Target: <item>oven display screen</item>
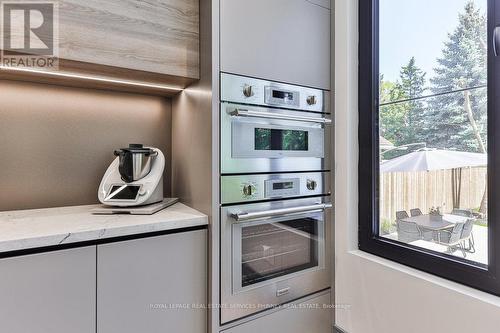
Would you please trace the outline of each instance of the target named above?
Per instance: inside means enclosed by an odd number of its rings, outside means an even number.
[[[292,130],[287,130],[263,128],[255,128],[255,150],[282,151],[308,151],[308,131]]]
[[[295,95],[291,92],[281,91],[277,90],[273,90],[272,93],[272,97],[275,98],[286,100],[293,100],[294,96]]]
[[[110,200],[135,200],[138,194],[140,187],[141,186],[130,185],[132,186],[112,186],[107,199]]]
[[[280,182],[278,183],[273,183],[273,190],[279,190],[292,189],[294,185],[294,182]]]

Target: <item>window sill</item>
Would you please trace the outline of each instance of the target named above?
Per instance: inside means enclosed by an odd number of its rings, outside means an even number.
[[[451,281],[439,277],[386,259],[368,253],[360,250],[352,250],[347,253],[360,259],[365,260],[382,266],[388,269],[394,270],[407,275],[424,281],[440,287],[445,288],[453,292],[456,292],[468,297],[471,297],[477,300],[500,308],[500,298],[491,294]]]

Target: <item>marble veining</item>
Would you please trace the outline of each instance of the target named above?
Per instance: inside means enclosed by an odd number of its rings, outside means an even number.
[[[91,215],[91,210],[97,206],[93,205],[14,211],[0,212],[0,252],[4,252],[88,241],[161,231],[165,231],[208,224],[207,216],[181,203],[178,203],[152,215]]]

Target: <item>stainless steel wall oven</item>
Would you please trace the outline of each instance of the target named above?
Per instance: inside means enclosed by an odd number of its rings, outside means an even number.
[[[221,174],[229,174],[266,172],[311,171],[330,170],[330,154],[331,120],[323,102],[329,93],[321,90],[293,86],[266,81],[241,77],[227,74],[223,74],[221,81],[222,85],[221,97],[223,101],[221,105]],[[267,96],[289,96],[282,98],[267,98]]]
[[[330,284],[329,252],[326,245],[330,242],[331,222],[331,204],[323,199],[312,198],[283,201],[277,201],[222,208],[221,222],[221,294],[223,307],[221,313],[221,319],[223,323],[237,319],[327,288]]]
[[[330,249],[332,224],[330,175],[331,159],[331,120],[327,103],[329,92],[321,90],[284,84],[223,73],[221,77],[221,178],[220,212],[221,248],[221,324],[226,323],[308,295],[330,287]]]

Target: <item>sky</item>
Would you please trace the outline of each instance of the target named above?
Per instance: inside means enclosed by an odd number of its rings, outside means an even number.
[[[447,34],[453,31],[458,22],[458,14],[463,11],[465,4],[468,0],[380,0],[380,72],[384,74],[384,80],[394,81],[398,78],[401,66],[407,63],[411,57],[415,56],[417,65],[427,73],[427,79],[433,75],[433,69],[436,65],[436,58],[440,57],[444,42],[447,38]],[[475,0],[476,5],[486,12],[486,6],[487,0]]]

